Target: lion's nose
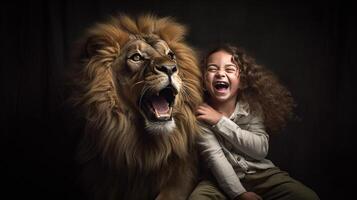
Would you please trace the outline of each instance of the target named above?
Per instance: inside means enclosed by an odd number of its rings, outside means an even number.
[[[156,67],[158,70],[163,72],[170,76],[175,72],[177,71],[177,69],[176,65],[159,65],[161,66],[156,66]]]

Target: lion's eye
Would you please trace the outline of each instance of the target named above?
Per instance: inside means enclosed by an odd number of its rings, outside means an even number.
[[[170,52],[169,51],[167,55],[170,57],[170,59],[175,60],[176,58],[175,54],[171,51]]]
[[[143,59],[143,57],[138,53],[136,53],[134,54],[128,58],[134,61],[139,61]]]

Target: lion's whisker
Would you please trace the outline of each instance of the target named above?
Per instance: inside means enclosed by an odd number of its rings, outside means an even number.
[[[139,81],[135,83],[131,86],[131,90],[139,84],[144,83],[144,80],[140,80],[142,81]]]
[[[142,90],[141,95],[139,101],[139,107],[141,107],[142,101],[143,98],[145,94],[149,88],[150,87],[146,87],[144,86]]]

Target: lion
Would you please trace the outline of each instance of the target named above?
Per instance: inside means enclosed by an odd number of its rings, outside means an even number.
[[[184,41],[186,27],[169,17],[159,17],[152,15],[144,15],[134,18],[127,15],[119,15],[103,23],[99,23],[90,28],[85,36],[79,51],[80,59],[78,72],[73,80],[75,86],[72,98],[76,107],[80,108],[82,114],[85,120],[84,133],[80,140],[78,158],[82,171],[81,175],[84,188],[90,199],[186,199],[193,189],[197,175],[197,154],[195,148],[195,139],[200,132],[194,113],[195,108],[202,102],[201,74],[196,57],[195,50]]]

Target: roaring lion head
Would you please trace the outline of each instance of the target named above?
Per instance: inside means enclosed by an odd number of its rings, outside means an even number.
[[[132,40],[127,45],[124,50],[126,53],[122,55],[118,64],[123,67],[118,70],[118,80],[123,80],[118,82],[121,88],[127,89],[122,95],[140,112],[145,122],[145,128],[149,133],[158,134],[170,134],[174,129],[176,125],[173,116],[173,108],[178,106],[178,102],[182,96],[182,81],[180,77],[175,53],[164,40],[153,34],[148,36],[136,35],[132,35]],[[175,113],[180,110],[175,109]],[[176,102],[176,95],[178,99]]]
[[[85,119],[85,130],[80,144],[78,157],[83,167],[83,180],[86,190],[93,192],[91,196],[98,199],[185,199],[192,188],[196,170],[194,156],[194,139],[199,130],[193,111],[197,105],[201,103],[200,72],[194,52],[184,41],[185,27],[169,18],[160,18],[150,15],[141,16],[135,19],[122,15],[105,23],[97,24],[88,31],[80,48],[80,57],[79,70],[74,81],[75,86],[72,98],[81,110]]]

